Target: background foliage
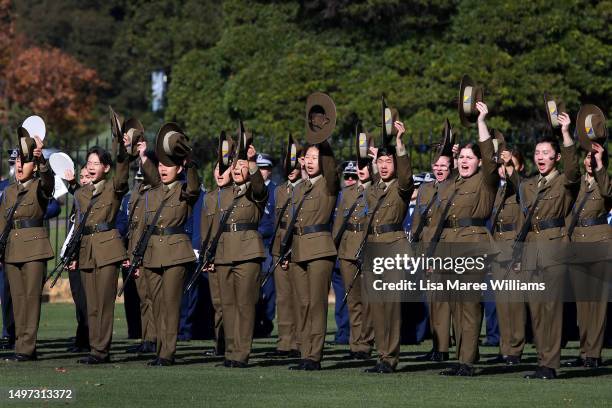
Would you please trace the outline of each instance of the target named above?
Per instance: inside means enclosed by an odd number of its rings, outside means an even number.
[[[178,0],[23,0],[14,3],[1,1],[12,13],[0,34],[0,69],[10,65],[3,38],[18,35],[24,48],[58,49],[76,60],[84,70],[93,69],[100,80],[81,92],[95,91],[95,103],[84,104],[75,127],[61,126],[62,120],[52,120],[50,126],[60,140],[91,135],[107,129],[106,104],[110,104],[124,116],[138,116],[143,122],[151,139],[163,120],[177,120],[196,143],[198,152],[206,162],[212,156],[220,130],[234,131],[239,117],[255,132],[260,149],[278,154],[289,132],[301,136],[304,131],[304,105],[309,92],[326,91],[336,100],[339,125],[333,141],[344,146],[359,119],[367,130],[377,131],[380,95],[385,94],[389,104],[397,108],[415,143],[427,143],[441,131],[443,118],[448,117],[464,141],[474,136],[474,131],[460,127],[456,107],[459,79],[466,73],[484,86],[491,113],[491,125],[505,132],[531,135],[545,131],[542,92],[548,91],[564,100],[573,118],[582,103],[595,103],[610,114],[612,83],[611,1],[562,0],[506,1],[446,0],[327,0],[275,1],[235,0],[216,1]],[[150,71],[164,68],[169,81],[165,111],[151,114]],[[22,112],[42,110],[38,104],[10,99],[10,105]]]

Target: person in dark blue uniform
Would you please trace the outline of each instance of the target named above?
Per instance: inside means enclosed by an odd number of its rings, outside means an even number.
[[[402,322],[400,344],[420,344],[429,335],[429,313],[425,299],[421,302],[406,302],[402,304]],[[412,195],[410,203],[403,222],[403,227],[407,234],[411,231],[412,227],[413,214],[416,206],[416,202],[418,191],[418,186],[422,183],[430,182],[434,180],[433,176],[429,173],[424,173],[413,176],[415,188]]]
[[[202,287],[202,280],[200,277],[200,282],[192,287],[190,291],[183,293],[181,300],[178,340],[183,341],[188,341],[198,338],[202,338],[202,330],[200,326],[205,323],[198,315],[198,313],[201,293],[209,294],[208,290],[204,291]],[[196,258],[198,258],[201,240],[200,224],[201,212],[201,207],[206,195],[206,191],[204,187],[200,185],[200,194],[192,212],[187,218],[185,226],[185,231],[191,240]],[[187,277],[194,272],[196,266],[195,262],[188,265]],[[202,274],[207,278],[209,274]]]
[[[275,216],[274,212],[275,206],[275,192],[277,185],[271,179],[272,171],[274,167],[274,160],[269,154],[261,153],[257,155],[256,163],[260,170],[268,191],[268,200],[260,221],[258,231],[262,237],[266,253],[266,258],[262,265],[262,273],[265,273],[272,265],[272,260],[270,244],[274,233]],[[254,337],[269,337],[273,329],[273,323],[275,316],[275,308],[276,300],[274,283],[274,279],[268,279],[265,286],[261,289],[260,296],[256,310],[256,317],[254,333]]]

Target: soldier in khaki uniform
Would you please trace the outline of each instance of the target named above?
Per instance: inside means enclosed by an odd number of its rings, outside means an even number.
[[[294,142],[290,136],[284,164],[287,181],[277,186],[275,194],[276,199],[275,208],[275,215],[278,226],[271,251],[275,263],[281,255],[281,244],[286,234],[288,225],[295,211],[294,196],[298,185],[305,180],[302,176],[303,168],[303,156],[304,152],[302,146]],[[277,266],[273,272],[275,285],[278,337],[277,348],[272,356],[280,357],[300,357],[297,333],[297,309],[298,305],[292,292],[290,279],[292,263],[289,263],[289,267],[285,269]]]
[[[53,251],[50,244],[47,231],[43,224],[43,218],[54,188],[54,178],[42,154],[43,143],[37,135],[29,136],[24,128],[19,128],[19,153],[15,165],[15,174],[17,182],[7,187],[0,204],[0,232],[4,232],[5,228],[10,228],[5,251],[2,255],[13,301],[13,309],[16,333],[15,354],[6,359],[21,362],[36,360],[36,341],[39,322],[42,290],[47,260],[53,258]],[[10,211],[14,214],[10,221]],[[40,176],[34,174],[39,170]],[[9,220],[12,225],[6,225]]]
[[[157,336],[153,311],[152,299],[148,289],[147,280],[141,277],[135,280],[135,284],[140,301],[141,337],[143,342],[132,348],[128,348],[127,352],[146,353],[156,352]],[[127,245],[128,255],[132,255],[140,238],[144,232],[146,227],[144,218],[145,214],[145,195],[151,188],[151,186],[141,181],[137,181],[134,186],[130,198],[129,205]],[[129,267],[129,262],[127,259],[124,263],[124,267]]]
[[[128,232],[126,237],[128,257],[132,256],[137,244],[145,229],[144,215],[144,195],[152,187],[142,182],[143,178],[140,164],[138,172],[134,178],[135,182],[131,192],[128,207]],[[127,348],[126,352],[132,353],[153,353],[156,349],[156,332],[153,315],[152,302],[145,279],[136,279],[135,284],[139,299],[142,343]],[[135,118],[129,118],[123,126],[123,140],[131,162],[138,158],[138,143],[144,141],[144,129],[141,123]],[[124,269],[129,267],[130,259],[123,262]],[[146,141],[144,146],[146,150]]]
[[[507,275],[509,263],[512,259],[511,246],[517,235],[518,228],[522,223],[522,214],[519,203],[518,188],[520,182],[519,169],[515,168],[512,152],[504,145],[500,144],[496,153],[499,164],[498,170],[500,178],[500,184],[495,199],[490,225],[490,229],[496,242],[502,243],[501,250],[492,266],[492,275],[494,279],[502,280],[507,279],[519,279],[515,271]],[[525,343],[526,308],[522,297],[503,292],[495,292],[496,310],[500,333],[500,354],[487,362],[492,363],[504,363],[508,365],[514,365],[520,363]]]
[[[296,210],[294,233],[292,238],[291,269],[289,274],[293,293],[298,304],[298,320],[297,328],[302,360],[300,364],[288,368],[308,371],[320,369],[327,322],[327,300],[336,251],[331,234],[330,221],[339,187],[339,180],[332,150],[328,142],[324,141],[317,145],[312,145],[306,148],[304,161],[308,179],[298,185],[294,193],[292,204]],[[286,261],[283,267],[286,271],[290,264]]]
[[[95,364],[106,363],[110,361],[109,351],[112,338],[115,299],[117,292],[118,269],[121,262],[128,257],[120,234],[114,224],[123,196],[127,193],[129,165],[125,145],[114,139],[113,143],[118,145],[117,163],[114,176],[108,181],[107,176],[110,171],[112,163],[111,154],[99,147],[94,147],[89,150],[87,156],[87,169],[90,175],[91,183],[78,188],[75,193],[75,206],[77,210],[75,221],[75,232],[89,210],[82,236],[78,260],[69,267],[73,270],[80,269],[86,296],[89,330],[90,354],[77,362],[84,364]]]
[[[548,294],[556,287],[564,273],[566,268],[564,256],[551,250],[554,244],[559,244],[566,239],[565,219],[570,213],[580,185],[580,175],[575,145],[569,132],[570,118],[565,112],[559,115],[564,145],[560,148],[557,139],[545,136],[537,141],[534,154],[534,160],[538,170],[538,174],[521,182],[519,189],[522,210],[527,221],[529,211],[533,215],[528,226],[529,230],[525,240],[527,251],[522,257],[521,270],[525,273],[532,273],[534,279],[541,277],[546,280]],[[560,366],[562,319],[563,304],[561,300],[543,300],[533,296],[528,302],[538,357],[538,367],[534,373],[527,374],[524,378],[552,379],[556,377],[556,371]],[[563,175],[556,169],[559,160],[563,161]],[[545,250],[536,249],[539,243],[543,244]]]
[[[224,332],[226,344],[224,367],[246,368],[251,351],[255,319],[255,309],[259,296],[259,279],[261,268],[261,262],[265,255],[262,238],[258,231],[258,225],[266,204],[268,193],[262,176],[256,163],[257,154],[241,124],[238,135],[238,148],[232,164],[231,173],[234,186],[230,189],[224,189],[220,197],[220,207],[229,213],[224,224],[218,226],[222,231],[216,251],[214,264],[208,272],[218,275]]]
[[[443,224],[440,243],[492,243],[493,239],[486,227],[486,220],[491,214],[499,181],[499,176],[494,158],[494,147],[484,119],[489,111],[483,102],[476,102],[475,107],[479,113],[477,120],[479,135],[478,145],[469,143],[460,149],[458,160],[458,177],[452,179],[439,191],[440,197],[439,222]],[[462,299],[461,295],[451,294],[450,302],[459,364],[451,369],[442,371],[440,375],[474,376],[473,364],[479,359],[478,344],[482,314],[480,302],[469,299]],[[484,276],[477,269],[463,275],[469,281],[481,282]]]
[[[432,165],[432,171],[436,180],[432,182],[423,184],[419,187],[413,219],[411,226],[412,242],[421,242],[427,245],[435,234],[436,226],[433,221],[437,219],[436,215],[439,186],[453,176],[452,171],[456,171],[453,164],[453,149],[458,149],[458,145],[453,145],[452,132],[447,118],[445,126],[443,137]],[[437,301],[435,292],[428,295],[429,318],[432,335],[432,350],[424,355],[417,357],[416,361],[447,361],[449,357],[451,319],[450,304],[446,301]],[[421,232],[416,231],[421,227]]]
[[[213,191],[206,195],[202,211],[201,224],[200,228],[203,242],[209,243],[218,232],[220,218],[222,197],[230,195],[232,186],[231,173],[231,167],[225,166],[224,170],[220,172],[220,161],[218,161],[214,171],[214,175],[217,188]],[[214,311],[214,321],[215,345],[214,350],[211,354],[221,356],[225,354],[225,337],[224,333],[219,274],[212,270],[208,270],[208,281],[212,304]]]
[[[190,239],[185,232],[185,223],[199,195],[199,179],[195,165],[191,158],[191,150],[187,138],[180,127],[174,123],[165,123],[157,133],[155,150],[159,161],[157,168],[145,155],[146,143],[139,144],[139,150],[144,176],[144,183],[150,185],[151,189],[145,192],[144,203],[144,221],[147,226],[155,223],[156,227],[148,243],[143,262],[144,276],[137,277],[146,281],[153,305],[153,313],[157,335],[157,357],[147,364],[153,366],[171,366],[174,362],[179,323],[181,299],[187,264],[195,261]],[[178,175],[186,170],[186,183],[179,182]],[[155,215],[162,207],[159,217],[155,221]]]
[[[607,222],[607,215],[612,207],[612,181],[607,171],[608,153],[602,146],[607,140],[607,130],[605,126],[605,117],[600,109],[591,105],[585,105],[579,112],[576,126],[580,144],[587,153],[584,160],[585,176],[581,178],[580,189],[571,216],[566,219],[566,225],[575,225],[574,231],[568,231],[569,239],[576,244],[576,257],[571,258],[569,269],[570,275],[577,288],[577,317],[580,335],[580,354],[576,359],[563,364],[567,366],[582,366],[588,368],[597,368],[601,366],[601,353],[605,334],[607,302],[609,298],[609,281],[612,268],[612,253],[602,250],[608,248],[612,238],[612,227]],[[599,126],[586,123],[588,115],[598,116]],[[597,248],[590,251],[588,243],[596,243]],[[588,128],[594,130],[589,133]]]
[[[410,158],[401,137],[405,131],[403,123],[396,120],[393,124],[397,131],[396,138],[396,147],[385,144],[386,134],[384,134],[382,147],[378,149],[371,149],[376,159],[374,172],[379,174],[381,180],[367,190],[366,196],[368,211],[368,223],[371,218],[371,225],[367,233],[368,242],[390,244],[407,239],[402,225],[414,188]],[[372,301],[369,305],[374,326],[375,340],[378,356],[378,362],[374,367],[364,370],[370,373],[393,373],[399,361],[401,321],[401,303],[395,301],[389,302]]]
[[[353,278],[358,269],[356,261],[356,255],[364,236],[367,223],[367,191],[373,183],[377,182],[379,178],[377,174],[374,182],[371,176],[372,158],[367,156],[362,157],[362,152],[358,151],[357,170],[358,182],[343,189],[341,199],[337,207],[332,234],[338,246],[338,255],[340,270],[345,287],[345,291],[349,292],[349,285],[352,284],[347,300],[350,324],[350,357],[363,360],[370,358],[371,351],[374,341],[374,333],[369,304],[362,295],[362,279],[360,274],[354,281]],[[365,137],[364,132],[356,137]],[[367,137],[366,142],[361,144],[367,148]]]

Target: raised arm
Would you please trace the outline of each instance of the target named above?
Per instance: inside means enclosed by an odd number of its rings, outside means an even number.
[[[568,114],[564,112],[559,114],[559,122],[561,123],[562,127],[563,142],[561,148],[561,160],[563,164],[565,179],[566,177],[566,183],[565,187],[572,190],[576,193],[577,195],[580,183],[580,170],[578,162],[578,156],[575,143],[570,134],[569,127],[571,120]]]
[[[122,196],[126,194],[129,189],[128,183],[129,175],[129,158],[124,144],[115,140],[112,142],[118,144],[116,159],[116,166],[115,173],[113,177],[113,182],[115,193]]]
[[[494,160],[495,150],[490,134],[485,121],[488,111],[487,105],[481,102],[477,102],[476,107],[479,111],[479,115],[477,121],[478,125],[479,137],[478,143],[481,151],[481,171],[483,174],[484,184],[487,189],[494,193],[496,192],[499,185],[499,174],[497,168],[497,164]]]
[[[396,142],[397,176],[399,192],[400,196],[406,201],[410,201],[414,187],[414,183],[410,157],[402,140],[402,135],[404,134],[405,130],[404,126],[402,122],[396,121],[394,125],[398,131],[396,138]]]
[[[250,177],[251,185],[250,184],[251,192],[251,197],[255,202],[259,203],[263,203],[262,209],[264,207],[267,201],[268,197],[268,193],[266,185],[262,175],[256,163],[256,159],[257,155],[254,146],[250,145],[248,149],[247,154]]]
[[[319,154],[322,174],[325,180],[327,188],[330,194],[336,197],[340,189],[340,182],[338,174],[336,170],[336,161],[331,147],[328,141],[324,141],[319,144]]]
[[[197,202],[200,192],[200,181],[198,172],[196,164],[192,161],[188,161],[185,166],[186,170],[186,178],[187,182],[183,186],[181,194],[181,199],[187,202],[192,206]]]
[[[612,198],[612,181],[603,162],[603,154],[607,154],[607,153],[602,146],[596,143],[593,143],[593,152],[591,153],[595,158],[596,166],[593,170],[594,177],[598,185],[601,196],[608,199]]]

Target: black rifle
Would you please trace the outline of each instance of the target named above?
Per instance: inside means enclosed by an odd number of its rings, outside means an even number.
[[[188,283],[184,292],[187,293],[191,288],[204,270],[214,263],[215,255],[218,243],[230,214],[235,207],[237,200],[242,196],[234,197],[234,198],[229,208],[222,214],[217,231],[212,241],[209,243],[204,241],[201,247],[197,265],[192,277]]]
[[[291,197],[288,198],[283,206],[280,211],[278,218],[277,218],[271,241],[269,247],[271,252],[273,247],[278,229],[279,229],[281,221],[283,217],[287,207],[291,200]],[[264,276],[264,278],[260,287],[263,288],[269,279],[280,262],[280,256],[279,258],[272,268],[268,270]],[[262,297],[265,297],[265,294],[262,294]]]
[[[344,218],[340,228],[338,232],[334,238],[334,243],[336,248],[338,248],[342,237],[348,225],[348,223],[352,214],[355,210],[359,202],[363,197],[365,193],[365,189],[358,196],[355,201],[349,209],[347,214]],[[367,235],[367,230],[366,233]]]
[[[55,276],[50,286],[52,289],[61,275],[63,269],[78,257],[82,237],[86,222],[94,203],[98,200],[101,195],[92,198],[77,228],[74,230],[70,240],[59,262],[51,273],[46,277],[45,282],[50,279],[55,275]]]
[[[512,248],[512,257],[509,263],[506,271],[506,275],[510,272],[516,263],[515,261],[519,256],[522,250],[521,244],[524,242],[530,230],[532,225],[531,221],[535,212],[535,208],[543,196],[544,190],[540,190],[537,194],[523,225],[521,229],[517,235],[513,243]]]
[[[308,194],[312,188],[312,184],[304,193],[302,198],[295,209],[290,222],[287,229],[280,246],[280,255],[278,259],[271,268],[267,272],[265,277],[260,287],[264,286],[278,265],[289,259],[292,250],[291,249],[293,234],[295,228],[295,224],[297,217]]]
[[[0,262],[4,262],[6,248],[11,231],[13,227],[13,221],[16,209],[25,195],[25,191],[18,193],[18,195],[15,203],[10,209],[8,215],[6,219],[6,224],[0,236]]]
[[[358,276],[362,273],[363,259],[363,251],[368,240],[369,235],[369,231],[373,221],[375,215],[383,201],[386,196],[386,193],[378,199],[378,200],[376,205],[373,210],[368,219],[367,227],[365,230],[365,234],[356,253],[355,257],[356,259],[357,269],[345,293],[341,306],[341,310],[346,306],[350,292],[351,292]]]
[[[438,194],[437,187],[430,201],[428,203],[424,211],[421,215],[419,222],[415,231],[411,236],[410,242],[419,242],[421,234],[425,226],[427,218],[426,216],[436,199]],[[415,208],[415,211],[418,211],[418,208]]]
[[[165,197],[160,204],[160,205],[153,217],[151,221],[141,235],[132,253],[133,256],[131,260],[129,268],[127,270],[125,279],[122,287],[118,293],[118,297],[122,296],[128,282],[135,271],[135,270],[139,268],[143,261],[144,257],[149,241],[155,230],[157,222],[166,202],[171,197]]]

